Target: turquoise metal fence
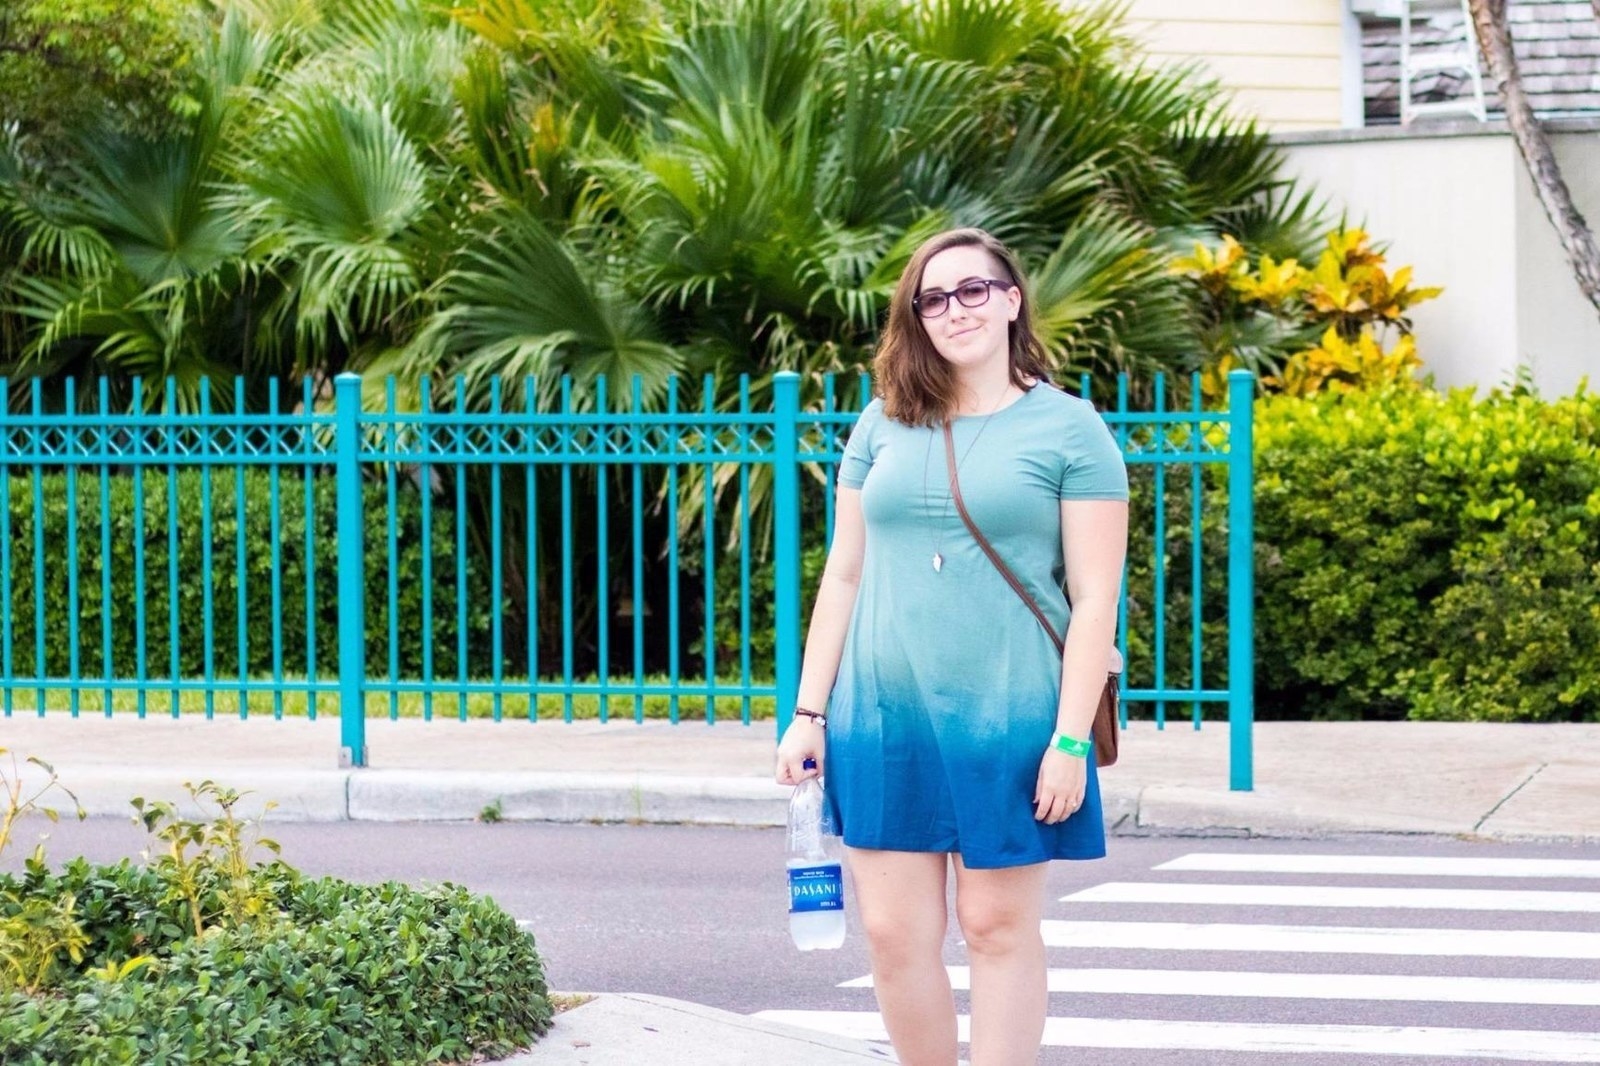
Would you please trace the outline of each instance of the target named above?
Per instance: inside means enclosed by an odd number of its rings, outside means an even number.
[[[180,413],[171,382],[155,405],[134,381],[131,410],[111,410],[104,381],[94,404],[81,405],[70,381],[57,410],[47,410],[37,382],[19,405],[0,379],[0,703],[8,717],[29,693],[39,714],[57,703],[73,714],[125,704],[142,717],[164,701],[166,711],[269,708],[276,717],[332,699],[340,710],[342,763],[366,765],[368,714],[434,713],[441,703],[465,718],[475,700],[496,719],[518,712],[535,719],[543,696],[570,722],[581,699],[607,719],[616,703],[641,721],[653,700],[676,722],[690,703],[710,722],[729,704],[749,724],[754,701],[774,700],[781,730],[799,683],[804,512],[820,510],[821,545],[832,532],[834,478],[843,440],[869,395],[866,379],[823,380],[818,409],[801,410],[799,377],[783,372],[773,377],[770,410],[753,410],[746,379],[731,409],[718,409],[714,381],[703,380],[697,407],[680,410],[677,386],[648,406],[637,381],[618,403],[602,378],[583,396],[565,379],[547,396],[531,380],[513,397],[494,386],[474,407],[460,380],[439,409],[426,382],[403,404],[392,381],[373,396],[353,374],[335,379],[329,396],[305,383],[292,404],[273,387],[264,412],[248,410],[242,382],[221,412],[203,381],[196,411]],[[1150,593],[1125,591],[1117,639],[1131,662],[1125,700],[1165,726],[1168,703],[1186,703],[1198,728],[1204,703],[1225,703],[1231,731],[1231,788],[1252,787],[1251,375],[1231,375],[1229,413],[1191,409],[1166,411],[1164,381],[1156,381],[1154,411],[1130,411],[1125,379],[1107,418],[1137,479],[1150,477]],[[1204,510],[1207,465],[1225,464],[1227,684],[1207,686],[1202,630],[1207,611],[1201,532],[1223,521]],[[1187,618],[1168,618],[1169,510],[1188,528]],[[1169,659],[1169,630],[1188,625],[1188,659]],[[770,677],[753,664],[753,638],[771,638]],[[755,583],[770,568],[770,596]]]

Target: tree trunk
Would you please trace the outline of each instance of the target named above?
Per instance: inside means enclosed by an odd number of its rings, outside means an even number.
[[[1544,209],[1558,235],[1580,289],[1600,313],[1600,250],[1594,235],[1573,202],[1569,188],[1563,179],[1549,139],[1522,87],[1506,15],[1506,0],[1469,0],[1478,41],[1499,86],[1507,120]],[[1600,0],[1591,0],[1599,10]]]

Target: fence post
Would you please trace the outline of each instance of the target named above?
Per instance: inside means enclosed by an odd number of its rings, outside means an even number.
[[[1253,667],[1254,547],[1253,524],[1253,406],[1255,390],[1254,374],[1244,370],[1235,370],[1229,373],[1229,513],[1228,649],[1230,758],[1230,790],[1245,791],[1253,790]]]
[[[340,767],[361,767],[367,764],[364,705],[365,632],[364,587],[364,524],[360,456],[361,377],[353,373],[342,373],[335,378],[338,598],[341,747],[339,762]]]
[[[775,659],[776,717],[779,738],[788,726],[798,697],[800,665],[801,586],[798,442],[799,374],[786,371],[773,375],[774,429],[774,515]]]

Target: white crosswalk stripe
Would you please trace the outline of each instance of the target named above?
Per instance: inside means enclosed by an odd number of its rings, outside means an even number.
[[[1414,1026],[1279,1025],[1255,1023],[1054,1017],[1047,1019],[1043,1043],[1047,1047],[1105,1048],[1226,1052],[1351,1054],[1364,1058],[1376,1055],[1440,1058],[1457,1063],[1467,1060],[1506,1060],[1522,1063],[1600,1063],[1600,1034]],[[874,1012],[820,1012],[773,1010],[755,1016],[865,1040],[887,1041],[881,1018]],[[958,1016],[960,1039],[968,1040],[969,1018]]]
[[[1517,891],[1511,890],[1326,886],[1108,882],[1061,898],[1062,902],[1150,903],[1180,905],[1211,905],[1386,909],[1391,908],[1600,913],[1600,892]]]
[[[1567,959],[1600,959],[1600,933],[1497,929],[1491,930],[1394,927],[1301,926],[1216,923],[1065,921],[1047,919],[1040,924],[1046,947],[1142,949],[1168,951],[1261,952]]]
[[[1194,853],[1157,865],[1155,871],[1186,871],[1399,876],[1424,876],[1524,878],[1575,878],[1600,880],[1600,860],[1457,858],[1426,856],[1324,855],[1233,853]]]
[[[1053,993],[1095,993],[1099,994],[1353,1000],[1390,1000],[1590,1006],[1600,1007],[1600,981],[1373,974],[1310,974],[1296,973],[1091,968],[1053,969],[1048,970],[1048,990]],[[970,967],[952,966],[947,967],[954,990],[971,989]],[[872,978],[867,976],[843,983],[840,987],[872,987]]]
[[[1600,959],[1600,892],[1528,889],[1527,879],[1600,882],[1600,860],[1305,854],[1252,851],[1190,853],[1155,866],[1147,879],[1101,883],[1060,897],[1040,927],[1048,952],[1070,951],[1076,965],[1048,970],[1048,991],[1072,1006],[1047,1020],[1044,1047],[1191,1052],[1195,1063],[1223,1062],[1227,1053],[1307,1053],[1333,1057],[1351,1065],[1398,1056],[1465,1064],[1498,1061],[1600,1064],[1600,971],[1585,962]],[[888,1039],[875,1009],[775,1010],[756,1015],[846,1036],[881,1041]],[[1288,924],[1330,909],[1395,911],[1372,924]],[[843,995],[871,996],[869,975],[842,982]],[[948,966],[952,989],[970,991],[970,967]],[[1234,876],[1302,878],[1301,883],[1225,883]],[[1217,916],[1217,921],[1150,920],[1153,905],[1190,919]],[[1420,879],[1424,885],[1356,884],[1352,879]],[[1482,887],[1487,877],[1523,882],[1514,888]],[[1479,887],[1458,887],[1444,879],[1478,879]],[[960,1016],[961,1041],[968,1040],[968,1018]],[[1096,1002],[1116,1005],[1097,1017]]]

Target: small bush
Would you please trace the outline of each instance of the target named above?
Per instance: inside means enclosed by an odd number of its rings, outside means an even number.
[[[265,868],[257,875],[279,882],[281,920],[217,929],[201,937],[175,935],[182,927],[147,872],[128,865],[93,867],[80,863],[36,886],[45,895],[66,882],[88,882],[103,901],[99,922],[84,914],[92,942],[106,951],[127,950],[131,933],[156,963],[121,980],[81,975],[63,982],[46,995],[0,992],[0,1061],[19,1066],[135,1066],[162,1061],[287,1066],[309,1063],[404,1064],[502,1056],[530,1043],[548,1028],[551,1014],[542,966],[531,939],[494,903],[449,885],[421,891],[400,884],[360,885],[331,879],[302,879],[281,865]]]
[[[143,822],[168,850],[146,867],[126,862],[98,867],[78,858],[52,873],[37,852],[20,876],[0,877],[0,1061],[12,1066],[142,1066],[158,1062],[290,1066],[308,1064],[411,1064],[503,1056],[547,1031],[552,1014],[541,961],[531,938],[496,904],[450,884],[422,890],[395,883],[360,885],[329,878],[309,879],[280,862],[255,865],[247,857],[255,824],[232,816],[238,794],[207,782],[190,788],[197,801],[221,808],[208,822],[185,821],[169,805],[135,802]]]

